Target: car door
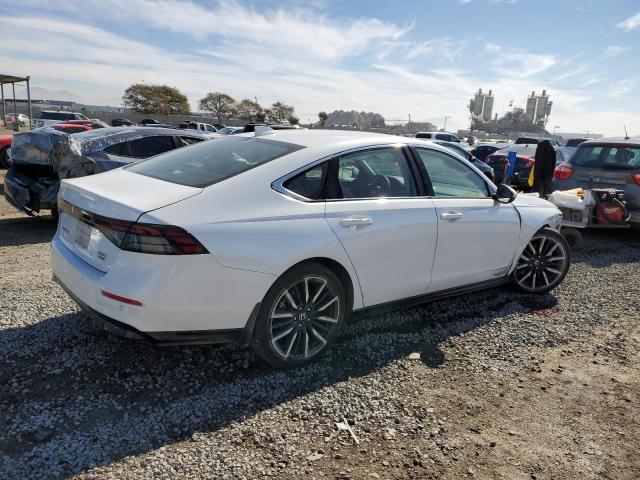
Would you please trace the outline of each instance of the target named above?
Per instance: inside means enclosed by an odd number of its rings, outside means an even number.
[[[438,229],[437,246],[434,259],[430,291],[433,292],[482,282],[506,275],[512,263],[520,235],[520,220],[518,212],[512,204],[500,204],[492,198],[490,189],[484,178],[465,162],[443,152],[428,148],[414,147],[414,151],[432,196],[437,215]]]
[[[356,271],[362,290],[364,306],[369,306],[423,294],[428,291],[436,242],[437,221],[433,201],[425,196],[426,192],[416,181],[416,169],[405,148],[387,146],[359,150],[344,154],[332,160],[327,187],[325,218],[347,253]]]

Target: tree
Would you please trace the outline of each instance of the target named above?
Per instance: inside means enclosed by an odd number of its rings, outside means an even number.
[[[322,126],[324,126],[327,119],[328,119],[328,115],[326,112],[322,111],[318,113],[319,121]]]
[[[243,99],[237,106],[237,114],[242,120],[247,122],[258,121],[258,117],[263,113],[263,108],[256,102],[249,99]]]
[[[277,123],[281,123],[290,118],[294,116],[295,110],[293,106],[287,105],[279,101],[272,104],[271,108],[266,111],[268,120]]]
[[[288,122],[292,125],[298,125],[299,123],[299,118],[294,115],[292,115],[288,118]]]
[[[123,104],[137,112],[146,113],[159,113],[163,114],[178,113],[190,113],[190,106],[187,97],[176,88],[164,85],[133,84],[124,91],[123,98]]]
[[[216,115],[219,124],[223,120],[221,119],[232,117],[236,112],[237,108],[236,101],[228,94],[217,92],[211,92],[199,101],[199,107],[201,110],[211,112]]]

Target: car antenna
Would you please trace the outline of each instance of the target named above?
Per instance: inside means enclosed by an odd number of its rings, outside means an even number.
[[[625,140],[629,140],[631,138],[628,135],[626,127],[626,125],[622,126],[624,127],[625,135]]]

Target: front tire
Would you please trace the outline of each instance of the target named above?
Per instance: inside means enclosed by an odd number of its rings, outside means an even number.
[[[537,294],[543,294],[558,286],[563,280],[569,269],[571,259],[569,246],[566,240],[560,233],[548,228],[544,228],[536,233],[531,239],[525,248],[517,262],[516,267],[512,275],[512,280],[516,289],[524,293]]]
[[[262,303],[257,319],[252,345],[253,350],[263,359],[274,367],[282,369],[297,368],[316,360],[328,350],[344,326],[346,316],[347,300],[344,287],[335,273],[323,265],[316,263],[307,263],[293,268],[280,277],[268,291]]]

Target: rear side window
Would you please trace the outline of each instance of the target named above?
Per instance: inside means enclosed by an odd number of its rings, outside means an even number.
[[[431,137],[431,135],[427,133],[417,133],[415,137],[416,138],[430,139]]]
[[[186,149],[179,149],[158,157],[130,165],[127,169],[136,173],[170,182],[194,187],[203,188],[225,179],[304,148],[299,145],[260,138],[248,137],[228,136],[219,140],[204,142]]]
[[[130,143],[130,155],[135,158],[148,158],[175,149],[172,136],[150,136],[132,140]]]
[[[315,200],[319,200],[323,198],[323,189],[324,181],[328,168],[329,162],[324,162],[286,181],[283,185],[286,189],[308,199]]]
[[[409,163],[400,148],[378,148],[369,150],[347,154],[334,161],[337,165],[337,185],[332,184],[335,178],[329,184],[327,197],[331,199],[355,199],[389,197],[408,197],[417,195]]]
[[[106,153],[119,156],[124,154],[124,148],[127,144],[126,140],[125,142],[122,142],[108,146],[102,150]]]
[[[185,145],[185,146],[194,144],[199,143],[205,139],[200,138],[190,137],[181,136],[180,138]]]
[[[580,145],[570,161],[574,166],[594,167],[616,169],[633,169],[640,168],[640,147],[612,146],[589,146]]]
[[[473,170],[454,158],[437,151],[428,149],[418,148],[417,150],[431,182],[435,197],[439,197],[484,198],[488,197],[489,193],[487,185],[481,177]]]

